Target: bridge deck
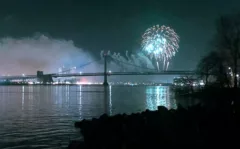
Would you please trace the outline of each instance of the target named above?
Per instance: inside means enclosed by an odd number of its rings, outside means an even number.
[[[108,72],[107,74],[108,76],[119,75],[196,75],[196,72],[192,71],[164,71],[160,72],[110,72],[112,73]],[[62,74],[46,74],[56,78],[59,77],[73,77],[90,76],[104,76],[104,72],[99,72],[95,73],[80,73]],[[37,77],[37,75],[29,75],[21,76],[23,75],[19,75],[15,76],[2,76],[1,75],[0,80],[5,80],[28,79],[36,79]]]

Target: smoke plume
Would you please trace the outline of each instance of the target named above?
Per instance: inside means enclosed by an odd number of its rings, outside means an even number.
[[[77,48],[71,40],[53,39],[48,37],[44,35],[39,35],[37,36],[29,37],[18,39],[9,37],[0,39],[0,75],[7,74],[14,75],[18,75],[23,73],[28,74],[36,74],[36,70],[41,70],[45,73],[53,73],[58,72],[58,68],[63,66],[68,67],[77,67],[85,64],[94,60],[89,53],[86,52],[81,49]],[[95,66],[98,64],[91,64],[90,67],[85,68],[90,71],[91,70],[98,71],[95,69],[99,69],[99,66]]]

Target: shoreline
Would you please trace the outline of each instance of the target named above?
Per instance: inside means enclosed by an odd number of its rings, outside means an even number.
[[[239,98],[239,89],[225,88],[220,89],[214,88],[203,89],[201,92],[190,94],[186,94],[180,97],[186,98],[188,97],[201,98],[202,102],[210,101],[216,105],[210,107],[210,102],[206,102],[206,106],[200,103],[187,108],[183,108],[180,106],[176,109],[168,109],[162,106],[159,106],[157,111],[146,110],[142,112],[134,113],[128,115],[126,114],[119,114],[112,116],[104,114],[98,118],[94,118],[90,120],[83,120],[75,123],[75,128],[80,128],[80,132],[84,138],[84,140],[74,141],[70,142],[68,149],[86,148],[90,148],[94,149],[101,148],[148,148],[161,145],[160,147],[183,147],[191,145],[193,147],[207,147],[212,145],[220,147],[224,145],[230,145],[232,147],[239,146],[235,136],[239,134],[240,130],[240,106],[239,102],[232,102]]]
[[[29,84],[25,83],[27,84],[0,84],[0,86],[103,86],[105,85],[99,84]],[[113,84],[115,85],[108,85],[111,86],[129,86],[133,87],[140,86],[171,86],[169,85],[119,85]]]
[[[137,113],[133,113],[129,115],[123,114],[119,114],[111,116],[104,114],[98,118],[94,118],[91,120],[83,120],[75,123],[75,128],[80,128],[80,132],[83,136],[85,140],[71,141],[67,149],[88,148],[96,149],[101,148],[150,148],[155,146],[166,147],[182,147],[187,146],[196,147],[200,145],[202,147],[207,147],[212,145],[217,146],[228,145],[235,146],[239,143],[233,141],[237,139],[233,137],[238,134],[240,128],[238,118],[240,118],[239,111],[232,114],[233,108],[230,104],[228,108],[224,107],[219,107],[213,110],[208,110],[201,106],[197,105],[187,109],[181,108],[168,110],[166,107],[159,106],[157,111],[151,111],[147,110]]]

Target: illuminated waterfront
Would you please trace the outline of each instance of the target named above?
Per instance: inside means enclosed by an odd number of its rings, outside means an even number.
[[[98,117],[105,112],[112,115],[119,113],[126,113],[139,112],[145,110],[145,109],[156,110],[158,105],[162,105],[171,108],[176,108],[176,103],[170,91],[169,87],[161,86],[110,86],[106,88],[99,86],[42,86],[1,86],[0,89],[0,137],[0,148],[6,148],[10,147],[21,148],[37,148],[60,148],[68,145],[69,139],[75,139],[81,137],[78,132],[73,126],[75,120],[88,119]]]

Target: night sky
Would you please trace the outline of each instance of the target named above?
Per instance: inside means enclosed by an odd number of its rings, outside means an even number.
[[[36,33],[42,33],[53,38],[59,38],[73,41],[76,46],[90,52],[98,57],[101,50],[108,50],[125,53],[126,50],[131,51],[135,51],[140,50],[141,36],[147,28],[155,24],[166,25],[174,28],[180,37],[180,49],[176,56],[173,60],[171,65],[171,69],[180,69],[184,70],[194,69],[199,59],[211,50],[210,43],[215,31],[215,23],[217,18],[223,14],[230,13],[236,13],[240,8],[240,0],[94,0],[5,0],[1,0],[0,5],[0,37],[2,38],[7,36],[17,38],[32,36]]]

